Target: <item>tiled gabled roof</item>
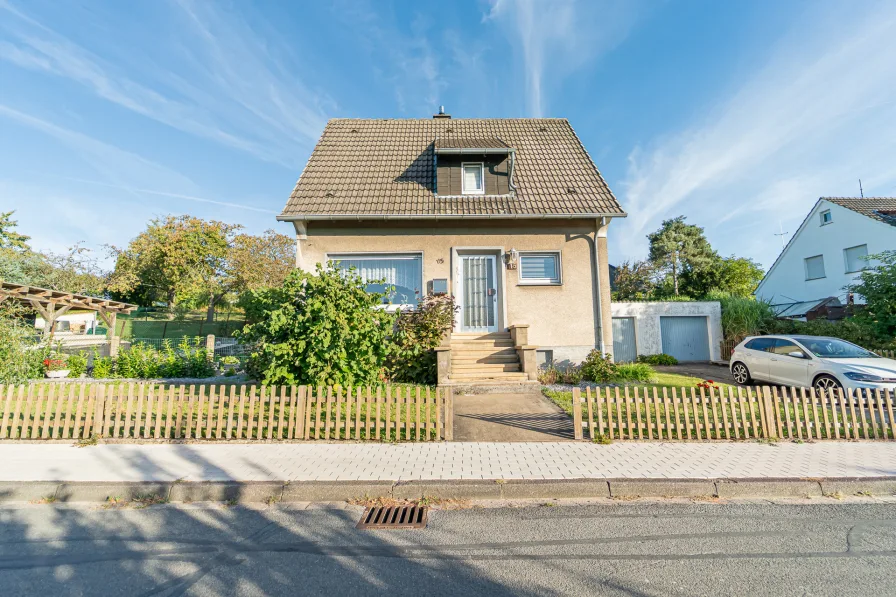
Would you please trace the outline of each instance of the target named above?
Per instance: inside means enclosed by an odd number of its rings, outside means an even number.
[[[509,149],[508,145],[499,139],[495,138],[475,138],[459,137],[455,135],[449,135],[442,137],[435,138],[435,149],[488,149]]]
[[[896,197],[870,197],[864,198],[832,197],[822,197],[821,199],[841,206],[873,219],[892,225],[896,226]]]
[[[624,212],[566,119],[419,119],[407,120],[335,119],[329,121],[279,219],[287,220],[321,217],[386,217],[415,218],[460,216],[464,217],[625,216]],[[435,147],[437,143],[478,143],[488,140],[515,149],[513,180],[516,190],[509,196],[440,197],[434,194]]]

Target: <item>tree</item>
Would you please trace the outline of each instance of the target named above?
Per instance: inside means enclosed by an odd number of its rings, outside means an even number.
[[[639,300],[649,298],[655,290],[654,277],[654,269],[649,261],[624,261],[616,268],[614,284],[615,288],[615,299],[620,300]]]
[[[679,296],[679,283],[682,273],[689,270],[699,270],[710,266],[718,257],[705,237],[703,229],[695,225],[686,224],[684,215],[675,218],[663,221],[659,230],[647,236],[650,243],[649,254],[649,259],[657,270],[671,275],[673,294]]]
[[[238,287],[243,290],[252,290],[267,287],[276,287],[282,285],[288,275],[295,269],[296,247],[294,238],[281,234],[269,229],[259,236],[244,234],[237,235],[234,239],[228,259],[230,268],[238,283]]]
[[[30,239],[30,237],[17,233],[14,229],[19,225],[17,221],[10,219],[15,211],[0,212],[0,248],[5,249],[11,249],[21,251],[26,251],[30,249],[27,243]]]
[[[764,275],[764,271],[759,264],[749,258],[741,258],[733,256],[724,258],[717,257],[703,267],[686,269],[681,275],[681,293],[691,296],[701,297],[714,290],[721,291],[737,297],[750,297]]]
[[[878,254],[866,257],[868,261],[875,260],[879,262],[874,266],[863,270],[852,284],[847,287],[849,291],[857,294],[865,299],[865,307],[857,312],[854,318],[857,322],[868,325],[880,340],[887,343],[892,343],[896,333],[896,250],[889,250]]]
[[[268,230],[261,236],[237,233],[243,227],[216,221],[208,221],[190,216],[169,217],[152,220],[145,231],[132,240],[126,249],[110,248],[117,259],[109,287],[125,300],[164,300],[170,307],[179,302],[194,300],[207,305],[207,321],[213,321],[215,307],[227,294],[281,284],[294,266],[295,244],[290,237]]]

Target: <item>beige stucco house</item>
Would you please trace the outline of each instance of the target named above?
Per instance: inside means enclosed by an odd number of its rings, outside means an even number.
[[[449,343],[440,352],[440,383],[534,380],[537,360],[580,362],[591,349],[613,352],[606,234],[612,219],[626,215],[566,119],[453,119],[441,113],[433,118],[404,120],[334,119],[328,123],[278,220],[293,222],[298,237],[297,267],[312,270],[317,263],[332,261],[340,267],[355,267],[367,280],[385,279],[393,291],[387,308],[412,308],[423,293],[446,292],[454,295],[460,308]]]

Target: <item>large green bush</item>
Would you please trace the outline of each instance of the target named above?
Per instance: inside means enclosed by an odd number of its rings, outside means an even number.
[[[247,372],[268,384],[337,384],[350,385],[374,383],[386,375],[385,367],[395,316],[378,307],[384,295],[366,292],[366,283],[353,271],[346,272],[318,264],[316,273],[294,270],[280,287],[253,292],[243,302],[255,323],[248,325],[239,335],[242,342],[255,346],[247,365]]]
[[[874,339],[882,346],[896,346],[896,250],[889,250],[867,257],[869,261],[876,260],[877,264],[861,272],[849,290],[863,297],[866,303],[864,308],[858,312],[854,319],[857,324],[867,327]]]
[[[51,346],[47,343],[37,341],[36,331],[23,316],[25,311],[17,305],[7,302],[6,304],[0,303],[0,383],[8,384],[13,383],[19,383],[32,379],[43,377],[44,372],[43,361],[51,354]]]
[[[597,350],[592,350],[586,357],[580,367],[582,375],[585,380],[599,383],[608,382],[614,379],[617,374],[617,369],[618,365],[613,362],[609,354],[603,354]]]

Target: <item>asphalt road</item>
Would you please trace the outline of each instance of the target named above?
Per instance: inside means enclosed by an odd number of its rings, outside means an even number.
[[[417,531],[359,531],[354,528],[360,510],[303,510],[173,506],[112,510],[34,506],[0,510],[0,595],[125,595],[129,597],[180,595],[623,595],[627,596],[762,595],[893,595],[896,591],[896,505],[889,503],[856,504],[831,501],[808,505],[607,503],[599,506],[511,508],[432,512],[428,529]]]

